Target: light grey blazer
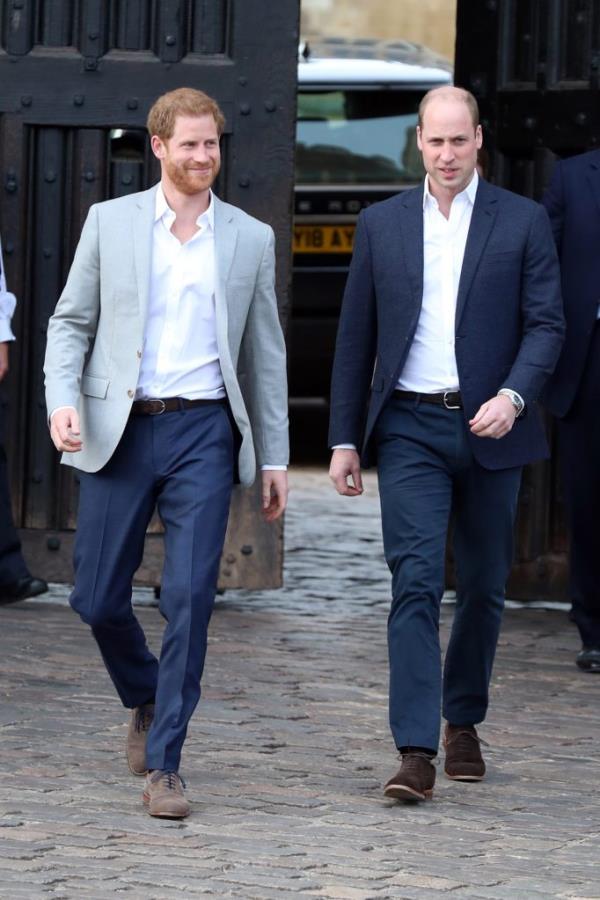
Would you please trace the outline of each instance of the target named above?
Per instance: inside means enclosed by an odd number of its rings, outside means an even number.
[[[86,220],[68,279],[48,326],[48,340],[44,367],[48,415],[60,406],[75,406],[80,412],[83,449],[75,454],[63,454],[62,462],[87,472],[99,471],[111,457],[123,433],[133,402],[141,360],[150,283],[152,239],[156,186],[147,191],[93,205]],[[289,456],[285,346],[278,317],[274,285],[274,237],[272,228],[215,197],[215,295],[217,342],[221,369],[229,403],[241,437],[238,465],[241,484],[252,484],[257,465],[287,465]]]

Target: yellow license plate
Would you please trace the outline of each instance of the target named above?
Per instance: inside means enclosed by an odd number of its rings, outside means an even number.
[[[341,253],[350,254],[352,251],[355,227],[352,223],[347,225],[295,225],[293,232],[293,247],[294,253]]]

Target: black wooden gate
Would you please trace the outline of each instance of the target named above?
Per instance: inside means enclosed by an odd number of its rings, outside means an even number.
[[[20,300],[14,324],[18,340],[13,348],[9,381],[6,436],[16,520],[21,527],[26,555],[36,573],[54,580],[69,580],[72,537],[76,511],[76,475],[59,463],[49,440],[45,418],[42,366],[47,322],[63,286],[86,213],[93,202],[143,189],[157,181],[158,171],[144,131],[146,113],[157,95],[183,85],[201,88],[218,100],[228,118],[222,146],[223,162],[217,190],[220,196],[273,225],[278,240],[278,293],[282,320],[287,319],[299,0],[51,0],[0,0],[0,224],[9,286]],[[281,528],[265,526],[257,513],[256,492],[240,491],[235,495],[220,576],[221,587],[275,586],[280,583],[282,562]],[[140,580],[155,584],[159,578],[162,550],[159,536],[149,533]]]
[[[479,101],[484,129],[484,142],[491,154],[491,176],[495,183],[539,200],[557,158],[592,149],[600,144],[600,2],[593,0],[458,0],[455,81],[473,92]],[[568,595],[566,572],[566,537],[555,453],[551,461],[527,469],[521,494],[518,524],[518,555],[508,594],[514,597],[566,599]]]

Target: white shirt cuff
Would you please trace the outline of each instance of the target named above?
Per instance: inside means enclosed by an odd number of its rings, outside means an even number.
[[[338,444],[340,445],[335,445],[331,448],[334,450],[338,449],[355,450],[357,449],[355,445],[353,444]]]
[[[288,466],[282,465],[270,465],[266,464],[261,466],[261,471],[287,471]]]
[[[66,409],[72,409],[76,411],[76,408],[72,406],[68,405],[69,406],[62,406],[58,407],[53,410],[52,411],[49,417],[49,421],[51,422],[53,417],[58,411]]]

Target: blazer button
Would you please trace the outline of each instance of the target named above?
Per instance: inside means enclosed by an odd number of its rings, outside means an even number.
[[[134,396],[134,391],[130,389],[127,392],[128,397],[133,398]]]

